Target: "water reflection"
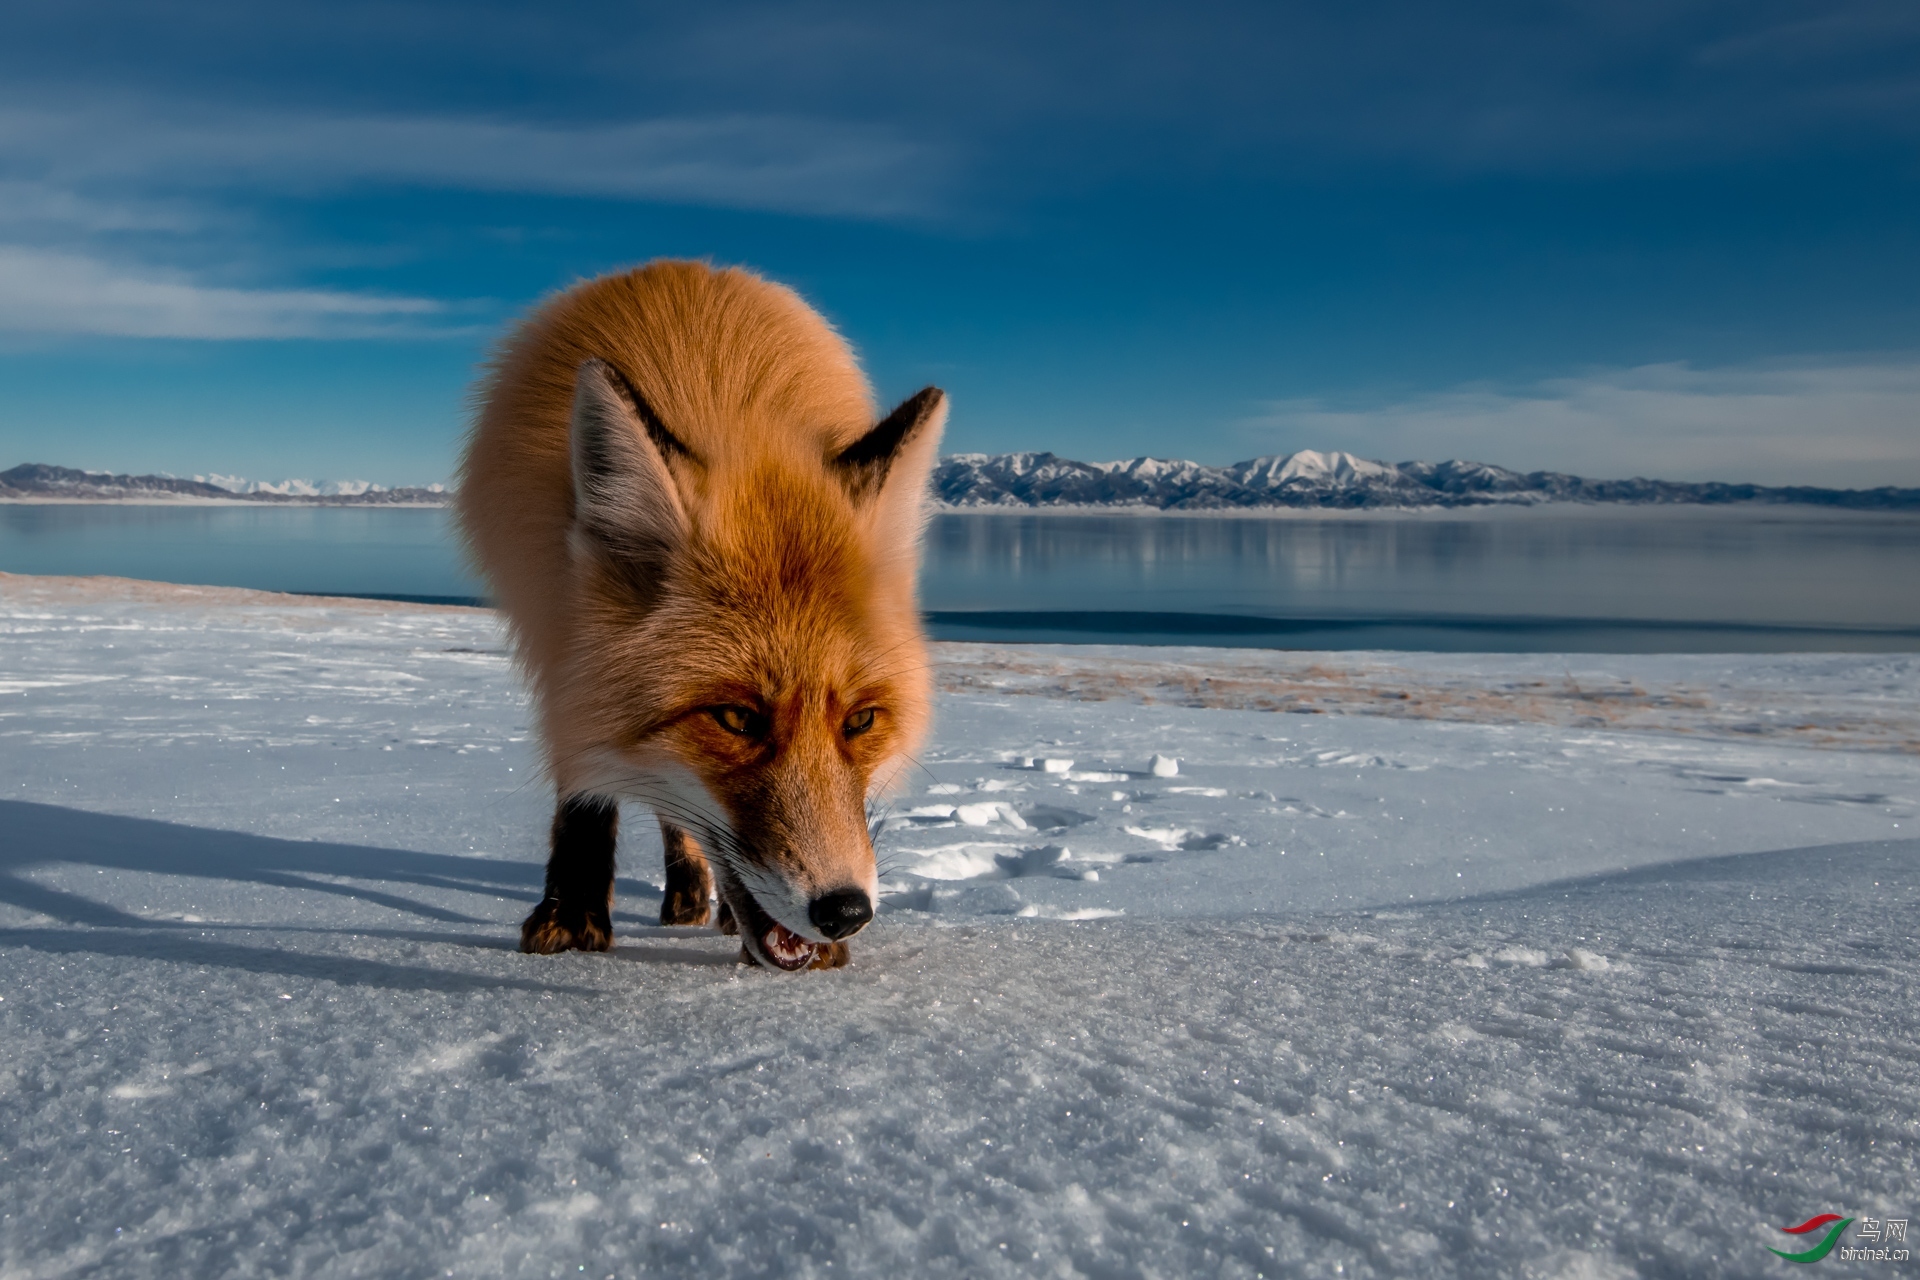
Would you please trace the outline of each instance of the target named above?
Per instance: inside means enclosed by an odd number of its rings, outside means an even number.
[[[1300,619],[1548,617],[1779,626],[1920,628],[1920,519],[1770,512],[1758,514],[1643,509],[1593,514],[1401,519],[1232,519],[1057,516],[941,515],[930,528],[924,599],[929,610],[1145,610]]]
[[[1851,515],[1792,508],[1751,511],[1636,508],[1575,513],[1387,518],[1234,518],[940,515],[930,524],[922,595],[938,633],[949,637],[1490,650],[1694,650],[1841,649],[1920,650],[1920,517]],[[465,572],[443,509],[0,504],[0,570],[47,574],[98,574],[291,591],[445,599],[478,597],[481,587]]]
[[[163,581],[312,593],[450,598],[477,598],[481,587],[466,571],[450,531],[449,512],[433,508],[345,508],[282,506],[168,506],[124,504],[0,504],[0,571],[40,574],[102,574]]]

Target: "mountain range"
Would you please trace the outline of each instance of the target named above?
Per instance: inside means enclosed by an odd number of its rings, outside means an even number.
[[[1920,510],[1920,490],[1889,487],[1861,490],[1643,479],[1597,480],[1556,472],[1518,472],[1490,464],[1464,461],[1386,463],[1343,452],[1302,451],[1216,467],[1185,461],[1146,458],[1100,463],[1078,462],[1049,453],[957,454],[940,459],[931,479],[932,494],[943,507],[956,510],[1097,509],[1220,511],[1272,508],[1317,509],[1401,509],[1556,503],[1653,504],[1806,504],[1857,510]],[[315,484],[299,480],[267,484],[218,475],[195,477],[117,475],[30,463],[0,473],[0,499],[89,501],[218,500],[333,505],[434,505],[449,498],[443,485],[386,488],[359,481]]]
[[[1595,480],[1554,472],[1521,473],[1490,464],[1464,461],[1386,463],[1339,452],[1306,451],[1258,458],[1223,467],[1147,458],[1101,463],[1077,462],[1048,453],[958,454],[943,458],[933,473],[932,488],[943,506],[965,509],[1099,507],[1187,511],[1280,508],[1378,509],[1536,504],[1554,502],[1668,504],[1803,503],[1854,509],[1920,509],[1920,489],[1835,490],[1808,486],[1768,487],[1750,484],[1690,483],[1645,479]]]
[[[0,473],[0,499],[55,501],[241,501],[319,505],[438,505],[449,496],[443,485],[386,487],[363,481],[313,483],[297,479],[273,483],[251,482],[232,476],[198,476],[188,479],[162,475],[124,475],[29,463]]]

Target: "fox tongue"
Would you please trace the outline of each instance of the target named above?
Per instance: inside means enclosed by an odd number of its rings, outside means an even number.
[[[772,962],[783,970],[794,970],[804,967],[814,959],[815,945],[775,922],[761,938],[763,951]]]

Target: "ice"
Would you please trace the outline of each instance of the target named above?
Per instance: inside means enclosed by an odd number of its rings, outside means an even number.
[[[1178,776],[1180,763],[1177,758],[1156,753],[1151,759],[1149,765],[1149,771],[1152,776],[1163,778]]]
[[[1613,967],[1608,958],[1586,949],[1576,947],[1566,950],[1566,957],[1571,967],[1591,971],[1604,971]]]
[[[974,826],[1004,825],[1021,830],[1027,829],[1028,824],[1015,807],[1005,802],[981,802],[975,804],[956,806],[952,811],[954,817],[963,825]]]
[[[942,646],[938,730],[880,834],[883,905],[845,970],[784,977],[738,966],[736,938],[658,926],[660,852],[640,814],[628,815],[611,955],[526,958],[513,949],[518,921],[538,894],[549,805],[501,638],[487,613],[127,584],[0,578],[0,1276],[367,1275],[1700,1275],[1769,1275],[1779,1226],[1824,1210],[1908,1216],[1918,1095],[1920,660],[1899,655],[1585,658],[1259,654],[995,646],[1002,685],[970,691],[979,647]],[[1070,757],[1125,789],[1047,773],[1031,760]],[[1170,701],[1179,670],[1213,672],[1205,698]],[[1261,704],[1283,686],[1310,693],[1317,716]],[[1180,786],[1121,765],[1177,754]],[[948,815],[990,805],[980,828]]]
[[[891,865],[914,877],[929,880],[958,880],[992,876],[998,872],[1000,852],[1014,846],[974,842],[964,842],[915,851],[911,854],[891,860]],[[893,889],[892,893],[911,893],[914,886],[903,884]],[[883,894],[889,890],[883,884]]]
[[[1065,909],[1047,905],[1029,904],[1020,908],[1015,914],[1022,919],[1047,919],[1069,921],[1108,919],[1123,915],[1122,911],[1094,908]]]

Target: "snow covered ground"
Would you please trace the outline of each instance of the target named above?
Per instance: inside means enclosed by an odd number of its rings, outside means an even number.
[[[1906,1219],[1920,1204],[1920,938],[1920,658],[1901,656],[1539,658],[944,645],[940,729],[884,826],[886,908],[843,971],[782,977],[736,966],[731,939],[653,926],[660,861],[650,821],[631,815],[614,954],[531,959],[512,950],[518,921],[537,892],[548,805],[501,640],[487,613],[120,582],[0,577],[0,1276],[1078,1275],[1753,1275],[1788,1268],[1765,1250],[1804,1244],[1776,1229],[1822,1212]]]

